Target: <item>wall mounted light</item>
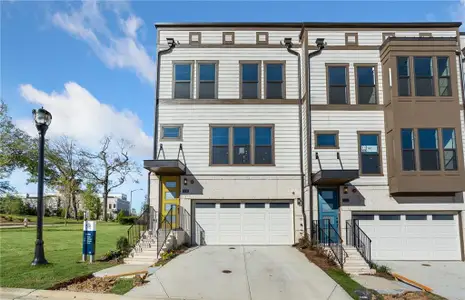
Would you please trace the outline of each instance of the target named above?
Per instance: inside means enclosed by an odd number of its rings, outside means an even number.
[[[348,187],[346,186],[343,187],[343,192],[344,194],[348,194]]]
[[[184,185],[187,185],[188,183],[187,177],[186,179],[185,177],[183,181]]]

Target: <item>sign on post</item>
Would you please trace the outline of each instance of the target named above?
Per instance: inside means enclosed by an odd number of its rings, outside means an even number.
[[[96,239],[96,221],[84,221],[83,226],[83,239],[82,256],[82,260],[86,262],[87,255],[89,255],[91,264],[94,260],[95,251]]]

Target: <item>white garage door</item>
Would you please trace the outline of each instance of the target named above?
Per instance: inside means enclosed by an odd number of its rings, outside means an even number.
[[[253,201],[231,202],[215,202],[197,201],[195,204],[195,218],[205,232],[205,243],[208,245],[288,245],[293,244],[293,212],[292,203],[284,201],[278,202],[261,202]]]
[[[458,214],[433,214],[429,213],[407,214],[393,214],[373,215],[354,215],[354,219],[359,219],[359,223],[361,228],[368,236],[372,241],[372,260],[461,260],[458,218]]]

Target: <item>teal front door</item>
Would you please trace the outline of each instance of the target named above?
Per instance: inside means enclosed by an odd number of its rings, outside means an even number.
[[[319,188],[318,191],[319,215],[320,228],[322,228],[325,236],[324,238],[328,239],[332,242],[338,242],[338,239],[336,233],[339,234],[339,197],[337,188]]]

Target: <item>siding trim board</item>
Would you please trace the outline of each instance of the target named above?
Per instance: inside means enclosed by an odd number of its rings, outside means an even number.
[[[261,104],[270,105],[296,105],[300,104],[300,99],[160,99],[160,103],[164,104],[173,105],[212,105],[210,104],[219,105],[242,105],[246,104],[251,105]]]

